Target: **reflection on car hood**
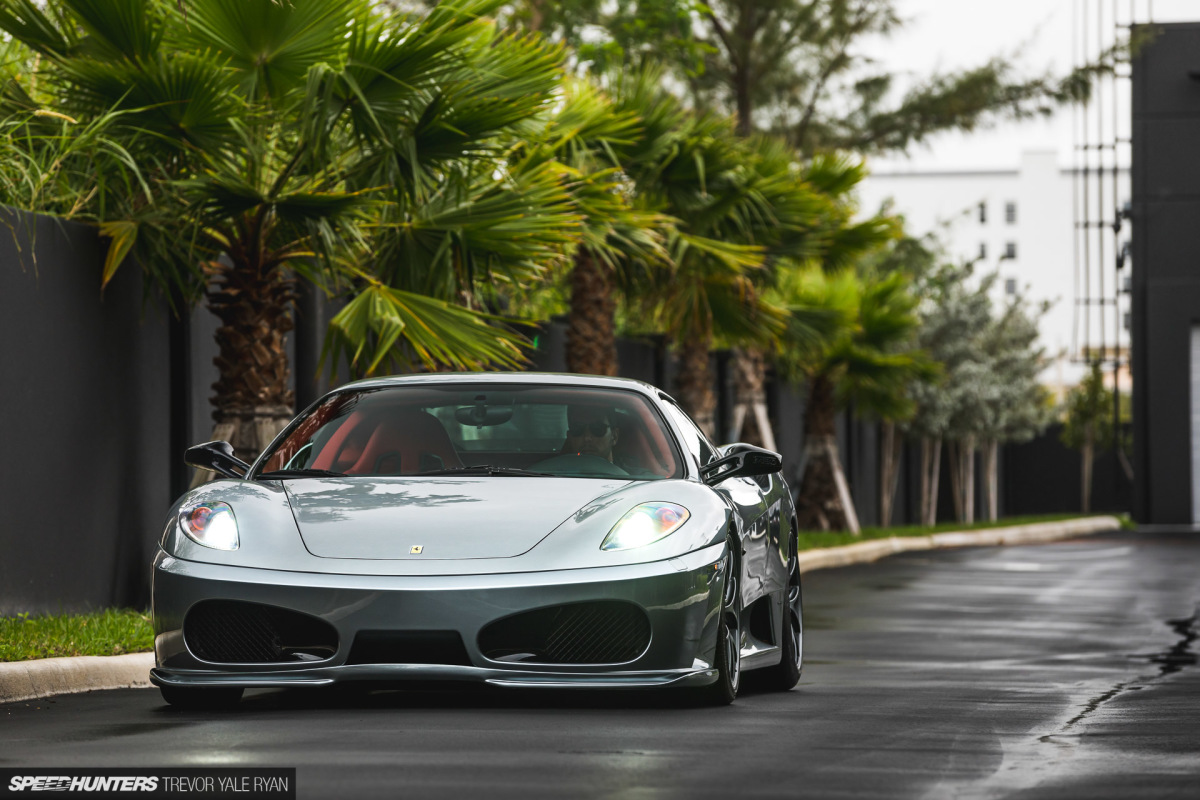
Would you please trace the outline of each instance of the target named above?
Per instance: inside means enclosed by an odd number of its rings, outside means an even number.
[[[480,478],[380,478],[341,478],[288,480],[284,486],[306,549],[318,557],[364,559],[464,559],[513,557],[525,553],[573,514],[599,497],[627,485],[628,481],[609,479],[495,477]]]

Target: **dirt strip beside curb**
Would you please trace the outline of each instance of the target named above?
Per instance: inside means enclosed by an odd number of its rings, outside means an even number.
[[[119,656],[92,656],[40,659],[28,661],[0,663],[0,703],[16,702],[55,695],[107,689],[150,687],[149,672],[154,665],[154,655],[150,653],[137,653]]]
[[[988,529],[976,531],[946,532],[927,536],[897,537],[867,541],[843,546],[803,552],[799,554],[801,572],[870,562],[896,553],[952,547],[1029,544],[1059,541],[1120,528],[1120,521],[1111,515]]]

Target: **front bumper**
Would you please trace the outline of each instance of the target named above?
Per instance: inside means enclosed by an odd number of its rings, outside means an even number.
[[[156,665],[150,676],[155,685],[187,687],[241,686],[245,688],[323,686],[341,682],[471,681],[513,687],[626,689],[705,685],[717,679],[714,664],[722,569],[716,568],[724,555],[723,543],[666,561],[606,568],[458,576],[373,576],[273,571],[183,561],[160,551],[154,563],[153,590]],[[511,663],[490,660],[479,650],[478,634],[489,623],[522,611],[596,600],[624,600],[645,610],[651,626],[650,644],[639,657],[626,663],[595,665]],[[333,656],[321,662],[228,664],[203,661],[188,648],[182,632],[184,618],[193,604],[209,599],[238,600],[289,609],[323,619],[338,632],[338,647]],[[458,631],[471,664],[346,664],[354,638],[360,631]]]

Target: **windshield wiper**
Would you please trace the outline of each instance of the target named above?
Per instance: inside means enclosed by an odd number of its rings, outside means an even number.
[[[277,480],[293,478],[318,477],[346,477],[345,473],[338,472],[320,469],[282,469],[258,474],[255,478],[257,480]]]
[[[421,472],[418,476],[463,475],[513,476],[520,477],[557,477],[552,474],[521,469],[488,465],[474,465],[472,466],[450,468]]]

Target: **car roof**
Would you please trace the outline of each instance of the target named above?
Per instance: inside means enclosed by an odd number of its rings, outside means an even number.
[[[386,376],[361,380],[338,387],[335,391],[405,385],[447,383],[497,383],[508,384],[519,383],[564,386],[575,386],[635,390],[650,396],[670,399],[666,393],[651,384],[636,379],[581,374],[534,372],[455,372],[451,373],[428,373]]]

